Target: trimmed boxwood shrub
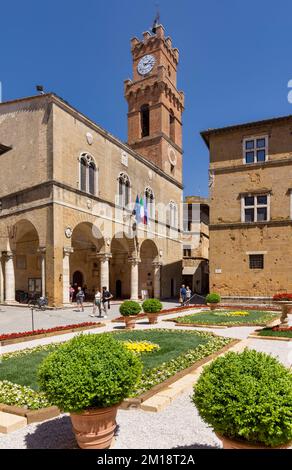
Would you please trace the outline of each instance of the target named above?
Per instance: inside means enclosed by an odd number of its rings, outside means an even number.
[[[143,302],[142,306],[145,313],[156,313],[162,310],[162,304],[158,299],[154,299],[148,299]]]
[[[52,404],[57,405],[62,411],[75,412],[90,408],[99,408],[108,407],[120,403],[124,398],[128,397],[141,377],[143,366],[141,360],[121,343],[108,334],[87,335],[78,335],[59,347],[45,358],[39,367],[38,376],[40,388]]]
[[[292,373],[270,355],[252,350],[245,349],[241,354],[230,352],[224,356],[218,358],[210,365],[205,368],[194,388],[193,400],[203,420],[211,426],[218,433],[231,439],[244,440],[254,443],[259,443],[272,447],[287,443],[292,439]]]
[[[141,306],[138,302],[129,300],[125,301],[120,305],[120,306],[119,310],[122,316],[133,316],[138,315],[141,311]]]
[[[219,303],[221,300],[221,298],[219,294],[215,293],[209,293],[206,297],[206,302],[209,303]]]

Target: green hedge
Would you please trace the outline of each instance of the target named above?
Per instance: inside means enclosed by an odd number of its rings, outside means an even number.
[[[224,357],[219,357],[210,365],[205,368],[194,388],[193,401],[197,407],[200,414],[204,421],[213,427],[215,431],[230,438],[248,441],[254,443],[259,443],[269,446],[277,446],[289,442],[292,438],[292,373],[270,355],[252,350],[246,350],[240,354],[232,352],[227,353]]]
[[[162,304],[158,299],[154,299],[148,299],[143,302],[142,306],[145,313],[156,313],[162,310]]]
[[[108,407],[119,403],[125,398],[129,396],[141,376],[143,366],[141,360],[110,334],[86,335],[78,336],[62,345],[55,351],[51,353],[44,359],[39,368],[38,373],[40,388],[45,394],[49,401],[65,411],[78,411],[90,408],[99,408]]]
[[[129,300],[128,301],[124,301],[120,306],[119,310],[122,316],[133,316],[138,315],[141,311],[141,305],[137,302]]]

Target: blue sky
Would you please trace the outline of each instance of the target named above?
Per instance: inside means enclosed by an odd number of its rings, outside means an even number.
[[[292,0],[265,1],[261,0],[159,0],[161,21],[180,53],[178,88],[185,91],[184,134],[184,176],[185,194],[197,194],[203,196],[208,195],[208,152],[199,134],[203,129],[288,114],[292,114],[292,106],[287,99],[288,90],[287,85],[292,76]],[[54,0],[47,1],[32,0],[11,0],[1,4],[0,49],[0,78],[3,88],[3,101],[35,94],[35,85],[39,83],[45,85],[45,90],[55,92],[103,127],[125,142],[127,138],[127,105],[123,96],[123,80],[131,76],[132,67],[130,49],[130,37],[139,36],[151,26],[156,10],[156,0]]]

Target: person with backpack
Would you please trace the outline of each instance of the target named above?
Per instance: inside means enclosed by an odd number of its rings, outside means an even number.
[[[104,314],[104,318],[107,318],[107,314],[109,308],[110,310],[110,299],[114,297],[112,295],[109,291],[105,285],[102,289],[102,303]]]
[[[102,295],[98,288],[97,290],[94,297],[93,310],[91,315],[89,316],[93,317],[95,316],[97,317],[101,317],[101,307]],[[96,315],[96,311],[98,308],[99,314],[100,315]]]
[[[81,311],[84,312],[84,308],[83,304],[85,296],[84,292],[81,287],[78,287],[77,293],[76,295],[76,299],[78,310],[78,312],[80,312],[80,308],[81,306]]]

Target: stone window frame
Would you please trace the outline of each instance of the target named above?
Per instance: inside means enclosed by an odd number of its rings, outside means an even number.
[[[247,165],[264,163],[268,161],[268,151],[269,137],[266,133],[262,135],[254,135],[246,137],[243,139],[242,144],[243,164]],[[260,147],[259,150],[265,150],[265,160],[263,161],[258,161],[255,159],[256,155],[256,149],[257,149],[256,145],[256,141],[262,139],[266,140],[265,141],[265,145],[264,147]],[[253,162],[247,162],[246,159],[246,154],[249,150],[254,152],[254,158]],[[246,149],[246,142],[248,141],[254,141],[254,145],[253,149]]]
[[[263,270],[265,265],[265,259],[264,254],[265,256],[266,252],[255,252],[253,253],[248,253],[249,259],[249,269],[256,270]]]
[[[263,192],[261,193],[246,193],[241,195],[241,222],[244,223],[248,224],[262,222],[269,222],[270,220],[270,193],[268,192]],[[267,219],[258,221],[257,218],[257,209],[261,209],[262,208],[266,208],[267,210]],[[245,218],[245,209],[254,209],[254,220],[252,221],[246,221]],[[267,203],[265,204],[261,204],[257,202],[257,198],[262,196],[266,196],[267,198]],[[254,199],[254,204],[252,205],[246,205],[245,202],[245,198],[247,197],[253,197]]]
[[[117,194],[116,201],[117,205],[123,208],[125,208],[131,204],[131,199],[132,201],[131,194],[132,186],[131,181],[129,175],[125,172],[120,172],[118,177],[117,180]],[[123,181],[123,186],[127,188],[126,182],[128,182],[128,201],[126,205],[126,199],[124,189],[122,194],[120,194],[120,186],[121,178]]]
[[[79,165],[79,190],[85,192],[94,196],[98,194],[98,182],[99,178],[98,177],[99,171],[95,158],[90,153],[86,152],[82,152],[79,157],[78,159]],[[90,193],[90,176],[89,169],[90,165],[94,165],[94,191]],[[86,185],[85,190],[82,186],[81,170],[82,166],[82,161],[84,161],[86,166]]]
[[[147,205],[148,213],[148,217],[152,219],[155,219],[155,195],[153,189],[149,186],[147,186],[144,191],[144,194]],[[152,196],[152,203],[149,203],[148,200],[151,199],[151,198],[147,196],[150,195]]]

